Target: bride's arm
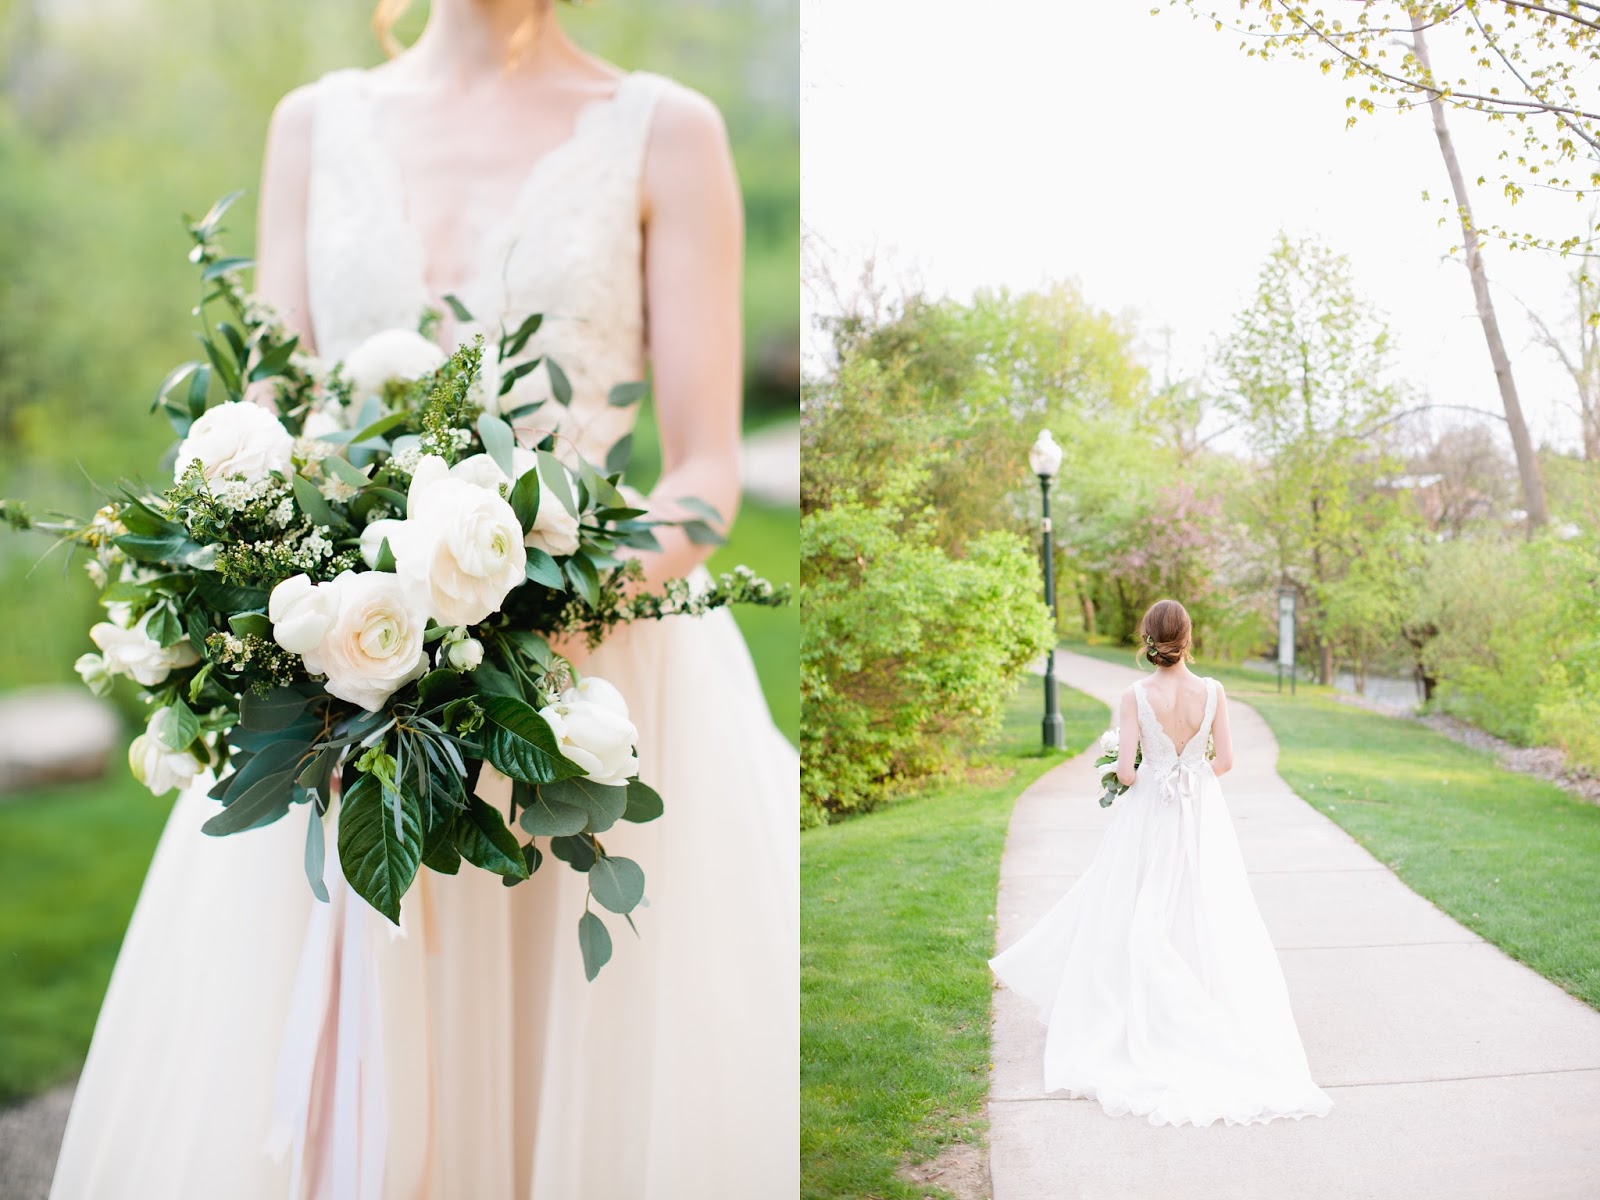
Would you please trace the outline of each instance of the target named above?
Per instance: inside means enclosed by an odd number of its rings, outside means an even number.
[[[268,128],[259,195],[255,287],[258,298],[275,309],[289,331],[300,335],[299,348],[314,354],[307,288],[305,234],[313,101],[310,85],[288,92],[274,109]]]
[[[1216,753],[1212,763],[1213,772],[1219,776],[1231,770],[1234,764],[1234,757],[1226,696],[1221,683],[1217,683],[1217,709],[1213,720],[1212,733]]]
[[[1131,686],[1125,691],[1119,706],[1118,733],[1119,752],[1116,767],[1118,780],[1126,786],[1131,787],[1135,781],[1136,773],[1134,762],[1139,736],[1139,728],[1136,696]]]
[[[688,515],[675,502],[678,497],[695,497],[713,506],[730,525],[740,498],[739,462],[742,392],[742,306],[743,212],[723,119],[709,101],[685,89],[673,88],[659,99],[646,153],[643,178],[644,262],[649,352],[664,471],[649,500],[656,515],[670,518]],[[707,558],[712,548],[696,544],[676,528],[657,529],[663,552],[640,555],[648,588],[687,574]]]

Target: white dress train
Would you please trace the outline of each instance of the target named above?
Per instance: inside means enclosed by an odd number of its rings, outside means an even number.
[[[53,1187],[53,1200],[115,1196],[167,1200],[369,1200],[692,1200],[794,1197],[798,1191],[798,756],[772,725],[747,650],[729,613],[632,625],[605,641],[585,667],[620,688],[639,728],[642,772],[666,799],[665,817],[607,834],[608,848],[639,861],[648,879],[636,937],[612,917],[615,955],[592,984],[585,980],[576,936],[584,880],[551,857],[531,881],[512,888],[472,867],[450,877],[423,870],[404,904],[403,932],[336,889],[329,907],[313,901],[301,867],[306,814],[220,840],[199,831],[216,806],[198,786],[178,798],[131,920],[76,1093]],[[566,366],[574,391],[561,436],[593,462],[632,426],[633,411],[607,405],[609,387],[644,375],[639,178],[652,109],[668,80],[637,73],[583,112],[573,136],[536,165],[506,220],[486,233],[480,270],[461,298],[487,330],[536,310],[548,316],[531,347]],[[414,325],[430,295],[365,72],[337,71],[318,82],[307,236],[312,315],[320,353],[336,359],[371,332]],[[543,369],[518,380],[518,403],[549,395]]]
[[[1202,726],[1179,753],[1153,713],[1141,680],[1135,687],[1143,761],[1087,871],[1029,932],[990,962],[997,977],[1035,1005],[1048,1028],[1043,1066],[1043,1089],[1097,1100],[1109,1115],[1146,1115],[1152,1124],[1243,1124],[1329,1113],[1332,1101],[1312,1082],[1277,957],[1252,895],[1220,784],[1204,754],[1217,706],[1217,684],[1206,678],[1207,700]]]

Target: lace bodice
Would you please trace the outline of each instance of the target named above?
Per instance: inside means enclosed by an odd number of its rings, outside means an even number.
[[[1206,749],[1216,711],[1216,681],[1208,677],[1203,679],[1206,690],[1206,702],[1202,721],[1198,729],[1179,752],[1166,730],[1162,727],[1147,697],[1143,678],[1133,686],[1136,696],[1142,755],[1141,770],[1156,775],[1164,774],[1179,764],[1194,766],[1204,763]]]
[[[623,78],[613,94],[582,109],[571,136],[537,160],[505,216],[482,230],[472,276],[456,293],[475,319],[457,329],[457,344],[482,331],[491,354],[500,328],[514,329],[530,312],[544,313],[544,323],[515,361],[543,355],[554,359],[572,382],[572,404],[564,412],[547,403],[539,419],[560,418],[560,447],[601,463],[608,449],[632,428],[638,406],[612,407],[607,397],[614,384],[643,379],[645,324],[639,194],[645,147],[657,98],[671,83],[660,76],[636,72]],[[310,315],[318,354],[331,362],[377,331],[394,328],[416,329],[425,307],[444,308],[426,284],[424,246],[408,215],[398,163],[384,138],[371,79],[365,70],[347,69],[326,74],[316,85],[306,236]],[[517,380],[506,409],[551,397],[550,376],[543,365]]]

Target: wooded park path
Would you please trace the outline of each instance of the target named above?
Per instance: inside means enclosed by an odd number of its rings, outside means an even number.
[[[1511,958],[1415,894],[1343,830],[1292,792],[1276,773],[1277,743],[1255,710],[1230,698],[1237,767],[1222,780],[1256,898],[1279,953],[1313,1076],[1335,1102],[1329,1117],[1247,1126],[1155,1127],[1139,1116],[1108,1117],[1095,1102],[1041,1092],[1044,1028],[1028,1003],[1002,987],[994,993],[989,1132],[993,1200],[1473,1200],[1593,1200],[1600,1195],[1600,1014]],[[1001,867],[997,915],[998,946],[1008,946],[1037,920],[1087,866],[1114,811],[1098,807],[1093,748],[1042,776],[1021,795],[1012,817]],[[1112,705],[1139,672],[1080,655],[1057,652],[1061,681]]]

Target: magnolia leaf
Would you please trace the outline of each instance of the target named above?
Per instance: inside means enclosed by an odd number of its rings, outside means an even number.
[[[386,788],[373,775],[361,774],[343,797],[338,824],[339,863],[350,886],[376,910],[398,925],[401,900],[413,880],[421,862],[423,842],[421,817],[417,798],[403,789],[396,791]]]
[[[510,778],[531,784],[549,783],[582,773],[582,768],[562,755],[556,738],[547,722],[525,701],[508,696],[497,695],[484,698],[483,704],[487,725],[485,732],[485,755],[494,766]]]
[[[456,845],[462,857],[474,865],[499,875],[521,879],[529,876],[522,854],[520,843],[507,827],[499,812],[474,795],[467,797],[467,807],[457,815],[454,828]]]
[[[537,518],[540,499],[540,484],[538,472],[534,470],[527,470],[516,482],[511,490],[509,501],[525,535],[532,529]]]

